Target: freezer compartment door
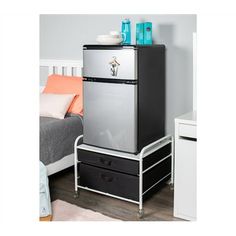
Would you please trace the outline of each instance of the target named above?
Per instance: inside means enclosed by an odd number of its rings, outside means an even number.
[[[112,79],[133,80],[137,80],[136,71],[137,64],[136,61],[136,50],[132,49],[114,50],[99,50],[83,49],[83,65],[84,63],[83,72],[83,77],[103,78]]]
[[[110,149],[133,153],[137,152],[137,85],[132,85],[112,83],[94,82],[84,81],[84,143],[87,144]]]

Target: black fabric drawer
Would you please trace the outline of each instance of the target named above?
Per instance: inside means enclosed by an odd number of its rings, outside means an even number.
[[[105,193],[108,193],[122,197],[134,200],[138,200],[138,189],[139,179],[138,177],[109,170],[97,167],[96,167],[81,163],[80,168],[80,185],[86,187],[101,191]]]
[[[155,163],[159,161],[165,157],[171,154],[171,143],[168,144],[163,147],[159,149],[155,152],[144,158],[143,163],[143,168],[144,170],[149,167]]]
[[[122,197],[137,201],[139,200],[139,177],[105,169],[81,163],[80,168],[80,184],[81,186],[90,188]],[[160,180],[165,176],[170,173],[171,169],[171,157],[169,157],[145,173],[143,175],[143,193],[158,181]],[[164,179],[166,181],[170,176]]]
[[[82,163],[93,165],[98,167],[102,167],[108,169],[117,171],[129,174],[138,175],[139,171],[139,165],[138,161],[130,160],[125,158],[117,157],[100,153],[88,151],[80,149],[78,149],[78,157],[79,161],[84,162]]]

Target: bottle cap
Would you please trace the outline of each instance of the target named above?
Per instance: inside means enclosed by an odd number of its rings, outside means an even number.
[[[130,20],[127,18],[122,21],[124,23],[130,23]]]

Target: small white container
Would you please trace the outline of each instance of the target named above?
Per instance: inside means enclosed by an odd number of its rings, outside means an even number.
[[[115,34],[111,35],[110,34],[108,35],[98,35],[96,41],[100,44],[107,45],[105,44],[110,45],[116,45],[120,44],[123,40],[121,36],[120,36],[118,31],[118,34],[114,33],[116,31],[111,31]]]

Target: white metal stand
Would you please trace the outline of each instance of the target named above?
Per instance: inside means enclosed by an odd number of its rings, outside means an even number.
[[[134,203],[139,205],[139,208],[138,215],[140,219],[143,215],[144,214],[143,205],[143,195],[147,193],[149,191],[164,179],[171,175],[170,180],[170,185],[173,185],[173,180],[174,160],[173,137],[169,135],[162,138],[144,147],[143,148],[139,154],[128,154],[120,153],[116,151],[107,151],[106,155],[107,154],[110,155],[114,154],[116,156],[120,155],[120,157],[121,157],[134,160],[139,161],[139,201],[136,201],[111,194],[103,192],[88,188],[89,187],[80,186],[78,183],[78,179],[80,178],[78,175],[78,165],[80,162],[78,159],[77,148],[85,149],[86,151],[86,145],[82,144],[78,145],[78,143],[83,137],[83,135],[81,135],[75,140],[74,149],[74,156],[75,154],[74,161],[75,161],[74,165],[75,175],[75,197],[78,197],[78,190],[79,188],[98,193],[108,196],[123,200]],[[170,155],[172,159],[171,164],[171,172],[169,173],[150,187],[150,188],[143,192],[143,174],[151,169],[166,159],[170,157]],[[143,159],[147,157],[151,154],[155,152],[159,149],[165,146],[170,143],[171,143],[171,153],[159,161],[155,163],[151,166],[143,170]],[[88,151],[92,151],[94,150],[88,149],[87,148]]]
[[[78,177],[79,179],[78,174],[78,165],[79,161],[78,160],[77,149],[79,145],[78,144],[81,139],[82,141],[83,135],[81,135],[77,137],[74,143],[74,174],[75,190],[75,194],[74,196],[75,198],[78,197]]]

